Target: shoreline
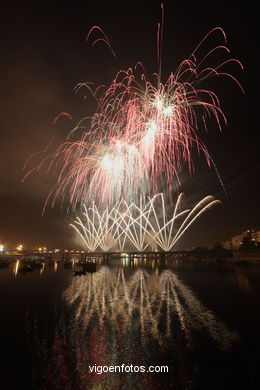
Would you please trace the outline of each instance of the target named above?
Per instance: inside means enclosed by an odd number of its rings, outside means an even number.
[[[193,256],[186,256],[188,257],[172,258],[168,257],[167,260],[176,260],[184,262],[203,263],[225,264],[242,265],[260,265],[260,258],[258,257],[226,257],[228,258],[222,257],[215,257],[200,258]]]

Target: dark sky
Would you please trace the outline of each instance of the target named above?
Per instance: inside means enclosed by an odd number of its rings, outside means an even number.
[[[0,154],[1,159],[0,178],[0,242],[11,248],[22,242],[27,247],[42,245],[50,247],[75,247],[75,235],[68,226],[68,217],[60,208],[48,209],[42,219],[41,215],[43,204],[55,181],[43,171],[32,176],[22,185],[23,166],[28,156],[44,148],[48,141],[54,137],[58,143],[64,141],[67,133],[77,121],[93,108],[91,99],[84,101],[82,94],[75,94],[73,88],[77,82],[88,81],[108,84],[118,69],[132,66],[141,59],[149,73],[157,71],[156,52],[156,33],[157,23],[160,19],[160,1],[117,2],[111,1],[86,1],[69,2],[49,1],[35,3],[15,1],[4,2],[1,9],[1,105],[0,128],[1,133]],[[210,122],[208,134],[203,136],[224,183],[228,197],[223,192],[213,169],[209,170],[204,162],[198,162],[196,174],[186,178],[182,188],[190,201],[197,201],[204,195],[211,194],[222,200],[223,205],[204,216],[190,231],[182,241],[182,246],[201,245],[211,245],[249,228],[259,228],[259,131],[258,120],[259,114],[258,91],[258,51],[256,10],[247,2],[234,7],[226,1],[210,2],[184,2],[171,0],[164,2],[165,12],[163,59],[163,75],[175,70],[181,60],[188,57],[199,40],[213,27],[220,26],[225,30],[232,56],[241,60],[245,68],[242,73],[236,65],[227,68],[242,84],[245,90],[245,96],[234,83],[226,79],[219,79],[204,86],[214,89],[218,94],[229,123],[219,133],[215,121]],[[118,56],[115,60],[106,46],[100,43],[94,47],[84,40],[92,25],[99,25],[107,33]],[[56,127],[52,125],[53,119],[62,111],[70,112],[74,121],[63,118]],[[215,36],[217,45],[221,37]]]

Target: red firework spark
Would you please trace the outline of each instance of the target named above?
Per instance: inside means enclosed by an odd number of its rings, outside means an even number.
[[[226,65],[231,62],[236,63],[242,68],[242,64],[237,59],[227,58],[215,67],[204,66],[211,55],[218,50],[229,55],[229,49],[224,45],[215,46],[198,62],[196,57],[198,49],[213,32],[221,32],[226,45],[226,35],[220,27],[213,28],[202,40],[189,57],[180,63],[175,72],[170,74],[163,84],[161,74],[161,59],[162,33],[159,24],[158,31],[158,48],[159,70],[150,80],[146,75],[143,64],[139,62],[132,68],[118,71],[111,84],[106,88],[102,85],[94,89],[93,83],[81,83],[76,86],[76,90],[85,87],[91,91],[97,101],[97,109],[91,118],[83,118],[69,134],[69,138],[75,135],[77,130],[83,130],[82,136],[75,141],[67,141],[58,147],[54,153],[46,158],[34,169],[39,170],[46,162],[49,170],[54,169],[59,171],[57,184],[46,199],[53,205],[58,198],[68,199],[72,207],[94,200],[96,204],[103,205],[111,204],[122,198],[133,201],[139,196],[158,192],[163,182],[170,194],[184,165],[188,166],[191,173],[194,169],[193,158],[194,148],[203,153],[209,167],[213,161],[205,145],[198,136],[198,131],[201,124],[206,129],[207,119],[214,117],[221,131],[221,122],[227,122],[215,92],[199,87],[203,81],[212,77],[226,76],[232,79],[242,88],[236,79],[224,70]],[[103,37],[93,42],[103,41],[112,49],[108,37],[96,26],[89,31],[88,38],[94,29],[102,32]],[[89,123],[87,129],[85,123]]]

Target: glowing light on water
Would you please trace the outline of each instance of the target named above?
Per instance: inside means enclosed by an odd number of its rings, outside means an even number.
[[[78,279],[73,279],[72,283],[67,289],[64,294],[68,305],[74,307],[75,321],[88,330],[95,319],[95,326],[103,327],[105,324],[123,333],[131,329],[135,331],[140,331],[144,342],[149,335],[156,339],[160,344],[167,343],[167,338],[171,337],[176,327],[176,321],[178,320],[187,341],[192,343],[192,331],[196,329],[203,329],[218,346],[224,349],[229,347],[236,341],[238,336],[217,319],[213,312],[206,308],[186,285],[170,270],[155,273],[152,278],[145,270],[139,269],[127,280],[123,267],[116,273],[103,266],[94,274]]]
[[[227,327],[217,316],[196,297],[193,291],[186,286],[172,271],[168,270],[149,273],[142,269],[125,271],[124,269],[101,267],[96,273],[73,279],[71,284],[64,292],[65,305],[59,314],[52,337],[48,338],[43,336],[32,312],[27,323],[27,331],[28,343],[33,346],[33,377],[39,378],[43,388],[52,389],[58,382],[59,388],[70,389],[111,389],[111,375],[92,375],[88,369],[89,365],[106,366],[132,363],[148,367],[152,361],[164,361],[165,357],[170,361],[173,373],[165,384],[154,380],[150,373],[139,375],[131,374],[125,383],[125,377],[118,373],[113,373],[113,390],[122,390],[122,383],[127,384],[124,389],[147,389],[151,390],[168,389],[173,380],[186,385],[177,388],[189,388],[189,384],[194,382],[194,371],[190,369],[190,357],[202,350],[203,357],[207,357],[208,347],[222,360],[230,353],[225,351],[238,341],[238,335]],[[191,372],[187,377],[185,371]],[[203,336],[203,344],[199,336]],[[205,352],[205,342],[207,347]]]
[[[16,277],[19,269],[20,261],[21,260],[17,260],[14,267],[13,272],[15,277]]]
[[[45,261],[44,263],[43,261],[42,266],[40,270],[40,274],[42,275],[45,269]]]

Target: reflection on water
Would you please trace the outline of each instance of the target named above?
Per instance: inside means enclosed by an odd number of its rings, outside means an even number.
[[[54,272],[57,272],[58,268],[58,263],[56,260],[54,263]]]
[[[40,270],[40,275],[42,275],[45,269],[45,262],[42,264],[42,268]]]
[[[15,265],[13,269],[13,273],[16,278],[19,268],[20,260],[17,260],[15,263]]]
[[[120,331],[127,332],[130,326],[140,332],[143,340],[148,336],[152,336],[161,344],[171,337],[174,329],[174,324],[178,320],[187,340],[191,343],[191,329],[203,328],[220,347],[227,348],[236,340],[237,335],[226,328],[224,324],[217,320],[214,314],[203,305],[186,285],[180,281],[176,275],[170,270],[163,271],[159,276],[155,274],[151,276],[144,269],[139,269],[126,281],[124,271],[121,267],[117,272],[103,266],[98,272],[85,278],[74,279],[71,285],[66,291],[64,295],[68,304],[73,307],[76,321],[79,321],[87,329],[93,319],[100,327],[109,322],[120,327]]]
[[[237,268],[235,268],[233,273],[232,273],[230,277],[233,282],[234,283],[238,285],[243,290],[247,292],[250,292],[251,290],[250,282],[249,278],[245,273],[241,272],[241,269]]]
[[[96,273],[74,278],[64,293],[66,306],[57,320],[54,335],[48,340],[40,337],[36,326],[27,333],[31,336],[34,332],[35,339],[34,348],[34,379],[37,389],[76,389],[109,389],[114,390],[129,389],[167,389],[174,385],[175,389],[193,388],[188,385],[192,382],[192,365],[189,354],[196,348],[196,334],[203,334],[216,348],[227,349],[237,340],[237,335],[231,331],[209,310],[198,300],[190,289],[170,270],[164,270],[151,273],[142,268],[132,269],[130,273],[124,268],[110,268],[103,265]],[[132,373],[127,375],[118,373],[99,375],[88,371],[88,365],[119,365],[124,364],[140,365],[169,365],[169,373],[154,374]]]
[[[1,318],[1,330],[3,335],[2,352],[6,364],[1,369],[0,388],[11,390],[21,388],[25,382],[27,390],[142,390],[177,390],[256,389],[256,379],[259,344],[259,320],[255,312],[260,294],[259,267],[239,267],[217,264],[194,263],[169,259],[162,263],[155,255],[154,258],[122,259],[113,259],[103,263],[97,259],[97,272],[77,274],[78,265],[83,265],[79,259],[62,261],[59,257],[42,263],[16,259],[0,272],[0,291],[5,298],[0,301],[1,313],[6,313]],[[88,370],[88,365],[102,365],[167,365],[170,372],[161,374],[137,373],[126,374],[114,373],[99,375]]]

